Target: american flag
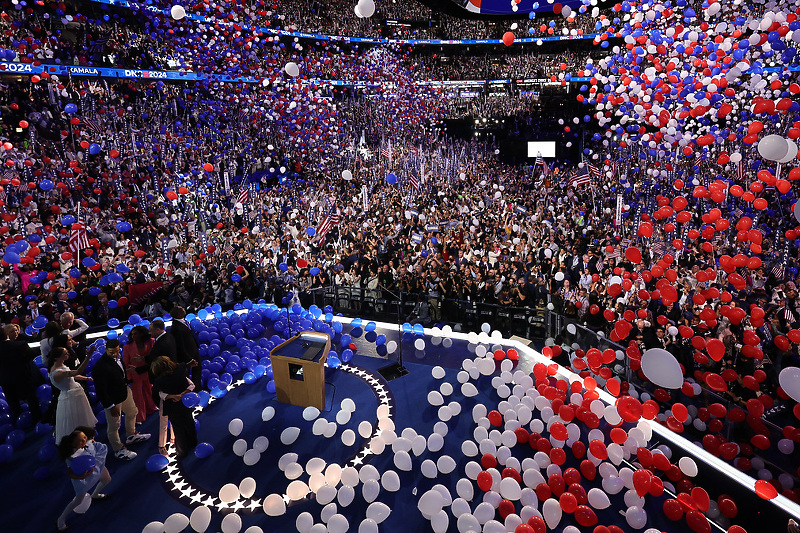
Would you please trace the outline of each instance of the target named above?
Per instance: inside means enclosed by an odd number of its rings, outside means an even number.
[[[550,174],[549,173],[549,167],[541,156],[540,152],[537,157],[535,162],[535,166],[541,165],[542,167],[542,173],[546,175]]]
[[[232,255],[235,250],[235,248],[231,242],[227,240],[225,244],[224,244],[222,249],[223,253],[227,254],[228,255]]]
[[[694,166],[698,166],[699,167],[702,163],[702,155],[699,153],[697,153],[693,164]]]
[[[590,183],[591,179],[589,175],[588,168],[584,167],[569,179],[568,186],[571,187],[578,187]]]
[[[743,161],[739,161],[737,165],[737,179],[740,183],[744,180],[745,176],[745,162]]]
[[[82,222],[77,222],[77,229],[72,229],[70,235],[69,244],[68,246],[71,253],[76,256],[82,250],[90,247],[87,232],[85,226]]]
[[[237,198],[236,203],[239,203],[243,205],[247,203],[249,199],[249,188],[244,184],[242,184],[241,189]]]
[[[601,170],[596,166],[591,163],[587,163],[588,171],[589,169],[590,174],[596,177],[600,177],[601,175]]]
[[[420,189],[420,185],[419,180],[414,175],[410,175],[408,179],[410,187],[414,189],[414,191],[418,193]]]
[[[339,213],[334,204],[327,198],[327,211],[325,216],[317,228],[317,232],[316,234],[319,241],[324,242],[326,234],[335,226],[339,224],[341,219]]]
[[[84,116],[82,117],[82,121],[86,128],[93,132],[97,134],[101,134],[104,132],[104,128],[100,125],[98,121],[89,118]]]
[[[382,148],[381,151],[381,155],[385,158],[389,159],[391,161],[392,154],[391,143],[391,141],[386,148]]]

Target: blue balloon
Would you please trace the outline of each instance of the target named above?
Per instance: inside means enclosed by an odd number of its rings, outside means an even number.
[[[34,479],[41,481],[46,479],[50,477],[51,473],[50,469],[46,466],[41,466],[35,470],[33,474]]]
[[[214,449],[212,445],[206,442],[200,442],[196,447],[194,451],[196,457],[202,459],[209,457],[214,451]]]
[[[316,233],[316,229],[312,227],[308,227],[306,231],[308,236],[313,237]]]
[[[47,325],[48,321],[47,317],[42,315],[40,315],[34,320],[33,325],[34,329],[42,329]]]
[[[313,276],[315,276],[319,274],[320,273],[320,269],[317,267],[312,267],[310,270],[310,274]]]
[[[8,251],[3,255],[3,260],[7,263],[12,264],[16,264],[20,263],[21,259],[19,255],[17,253],[13,252],[8,252]]]
[[[84,475],[92,470],[96,466],[96,461],[94,457],[87,454],[83,454],[71,460],[70,464],[70,468],[75,475],[80,476]]]
[[[238,274],[234,273],[233,275],[232,273],[231,280],[234,282],[240,282],[241,280],[241,276]]]
[[[118,328],[120,324],[120,321],[116,318],[112,318],[108,320],[107,325],[110,328]]]
[[[138,314],[134,314],[130,316],[128,320],[129,324],[134,325],[134,326],[140,323],[141,322],[141,318]]]
[[[69,103],[65,105],[64,110],[66,113],[71,114],[77,112],[78,108],[76,107],[78,106],[73,103]]]
[[[243,377],[244,381],[246,384],[250,384],[254,383],[257,379],[254,373],[250,372],[246,372]]]
[[[54,184],[51,180],[45,179],[39,183],[39,187],[43,190],[45,191],[49,191],[53,189],[54,188]]]
[[[333,355],[329,355],[327,359],[327,363],[328,367],[333,368],[337,368],[341,366],[342,362],[337,356]]]
[[[89,153],[92,155],[96,155],[100,153],[101,152],[101,148],[99,144],[95,143],[94,143],[90,145],[89,149]]]
[[[152,454],[147,460],[145,464],[146,468],[149,472],[157,472],[163,470],[169,464],[169,459],[163,455],[159,454]]]
[[[286,272],[288,269],[288,265],[284,262],[283,262],[279,264],[279,269],[282,271]]]
[[[275,382],[274,380],[270,380],[267,384],[266,386],[266,390],[270,393],[275,393],[276,391],[276,387]]]
[[[352,350],[348,348],[347,348],[342,352],[341,357],[341,361],[345,363],[347,363],[352,360],[354,354]]]
[[[184,394],[181,398],[182,403],[189,408],[193,408],[197,406],[200,402],[200,397],[198,393],[192,392]]]
[[[386,180],[388,184],[393,185],[397,183],[397,176],[393,173],[389,173],[387,176]]]

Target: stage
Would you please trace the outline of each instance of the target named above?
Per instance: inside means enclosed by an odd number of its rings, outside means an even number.
[[[225,395],[195,409],[199,441],[215,451],[203,459],[193,454],[178,463],[172,456],[165,470],[150,473],[144,465],[156,451],[157,418],[151,415],[139,430],[154,435],[148,442],[130,447],[140,455],[128,464],[111,458],[107,462],[113,480],[105,490],[110,499],[93,503],[85,515],[72,515],[67,522],[71,532],[113,531],[123,533],[165,530],[152,522],[167,522],[167,530],[189,522],[173,514],[191,515],[194,509],[205,506],[212,512],[209,531],[238,532],[254,526],[269,531],[468,531],[478,518],[486,531],[498,531],[504,520],[480,502],[500,500],[497,491],[485,496],[475,479],[484,452],[497,457],[522,474],[522,495],[504,485],[499,492],[513,503],[515,513],[526,518],[542,513],[554,517],[552,505],[539,502],[530,481],[572,468],[579,470],[581,463],[567,447],[563,465],[532,463],[544,459],[528,442],[509,441],[515,427],[533,428],[540,416],[553,414],[538,399],[531,374],[536,363],[551,364],[542,354],[516,341],[426,329],[423,335],[401,334],[396,325],[376,324],[375,333],[401,346],[407,375],[386,382],[379,370],[398,359],[399,351],[388,355],[363,333],[350,339],[357,349],[352,359],[326,371],[325,408],[320,413],[280,403],[268,388],[269,376],[245,380],[243,372],[235,376]],[[48,438],[31,432],[9,462],[1,465],[4,479],[2,493],[5,523],[33,532],[54,530],[55,519],[73,495],[64,464],[52,456]],[[705,488],[713,501],[723,490],[737,501],[740,515],[731,521],[752,532],[783,529],[794,505],[784,498],[766,502],[747,489],[748,478],[731,479],[717,460],[657,424],[641,423],[653,429],[648,449],[669,445],[674,465],[684,455],[692,456],[698,467],[697,484]],[[685,519],[670,521],[662,509],[668,493],[644,497],[645,530],[690,531]],[[593,508],[599,524],[620,526],[631,531],[624,514],[634,501],[627,487],[608,495],[610,506]],[[572,513],[561,512],[555,531],[571,526],[587,532]],[[609,489],[599,475],[592,481],[579,476],[584,491]],[[573,382],[577,377],[562,368],[551,367],[550,386],[559,378]],[[496,409],[504,415],[506,427],[494,425],[487,413]],[[344,326],[338,335],[354,333],[350,318],[333,317]],[[728,520],[720,516],[710,526],[712,531],[725,531]],[[637,468],[635,453],[615,466]],[[589,444],[589,427],[572,423],[580,429],[580,440]],[[611,427],[601,421],[599,428],[608,443]],[[98,425],[99,440],[105,440],[105,425]],[[599,400],[613,404],[613,398],[601,392]],[[637,424],[624,423],[621,427],[630,432]],[[664,472],[654,471],[668,483]]]

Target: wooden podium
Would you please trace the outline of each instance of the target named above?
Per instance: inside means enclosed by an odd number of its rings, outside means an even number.
[[[331,341],[330,336],[324,333],[308,331],[300,333],[277,346],[270,353],[271,360],[278,401],[303,407],[314,406],[321,410],[325,409],[325,363],[331,347]]]

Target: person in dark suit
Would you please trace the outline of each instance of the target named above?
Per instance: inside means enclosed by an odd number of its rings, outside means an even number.
[[[193,360],[199,362],[199,347],[191,328],[185,319],[187,313],[183,307],[177,306],[172,309],[173,322],[169,332],[172,334],[175,340],[177,352],[177,362],[182,363],[188,363]],[[190,377],[194,384],[196,389],[200,391],[201,385],[201,370],[199,365],[196,365],[190,369]]]
[[[192,409],[183,404],[182,396],[194,389],[194,385],[188,377],[189,369],[198,365],[195,359],[189,362],[178,364],[166,357],[160,356],[150,365],[155,378],[154,387],[162,401],[163,409],[171,424],[174,432],[176,454],[178,458],[183,458],[196,447],[198,440]],[[166,447],[162,446],[159,450],[161,454],[166,454]]]
[[[154,401],[159,408],[159,434],[158,445],[160,450],[165,449],[168,437],[168,431],[169,427],[168,418],[164,410],[164,403],[162,399],[159,395],[155,383],[156,378],[152,371],[152,364],[158,357],[164,357],[176,363],[178,362],[177,348],[175,339],[171,333],[167,332],[163,320],[159,319],[154,319],[150,324],[149,329],[151,336],[155,341],[149,355],[145,359],[149,372],[150,382],[154,385],[152,393]],[[173,427],[173,438],[175,431]]]
[[[127,449],[126,445],[142,442],[150,438],[150,434],[137,434],[135,424],[138,410],[135,404],[120,358],[120,345],[118,339],[108,339],[105,354],[97,360],[92,371],[96,394],[98,399],[105,410],[107,425],[107,433],[109,442],[115,453],[116,458],[124,460],[133,460],[137,454]],[[122,412],[125,414],[126,438],[125,445],[121,441],[119,433]]]
[[[150,324],[149,329],[151,336],[155,341],[147,360],[149,366],[155,359],[161,356],[167,357],[176,363],[180,362],[178,358],[178,353],[175,338],[170,332],[167,332],[163,320],[159,319],[154,319]]]
[[[0,330],[0,383],[15,422],[22,412],[21,400],[26,401],[34,422],[41,420],[41,413],[38,398],[36,392],[39,385],[43,383],[43,379],[33,365],[33,361],[37,354],[26,342],[16,339],[19,331],[17,324],[9,324]]]

